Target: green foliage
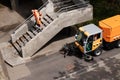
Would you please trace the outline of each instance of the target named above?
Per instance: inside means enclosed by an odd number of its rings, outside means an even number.
[[[98,19],[98,21],[105,18],[118,14],[120,14],[120,6],[116,3],[112,4],[114,3],[110,2],[110,0],[90,0],[90,3],[93,5],[94,9],[93,7],[94,14],[94,18]]]
[[[94,17],[92,21],[89,21],[78,25],[76,26],[80,26],[78,27],[91,23],[93,23],[97,25],[99,24],[97,23],[101,20],[115,15],[120,14],[120,0],[90,0],[90,4],[93,5],[93,16],[94,14],[93,18]]]

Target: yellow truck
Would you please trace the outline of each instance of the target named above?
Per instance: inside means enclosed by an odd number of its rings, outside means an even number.
[[[117,15],[112,17],[99,21],[99,27],[94,24],[89,24],[79,28],[79,29],[76,35],[75,34],[75,39],[74,46],[78,48],[84,56],[85,60],[89,60],[88,61],[93,59],[94,58],[90,55],[91,53],[95,55],[96,56],[98,56],[102,54],[102,50],[103,48],[101,47],[106,47],[108,49],[115,47],[118,47],[119,49],[120,45],[120,15]],[[68,54],[74,49],[69,46],[71,45],[65,45],[64,48],[65,48],[64,51],[65,49],[65,54]]]

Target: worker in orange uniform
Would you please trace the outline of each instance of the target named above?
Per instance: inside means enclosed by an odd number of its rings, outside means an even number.
[[[42,22],[41,24],[41,19],[42,15],[39,11],[35,9],[36,10],[32,10],[32,12],[35,18],[37,26],[41,27],[42,30],[43,28],[41,26]]]

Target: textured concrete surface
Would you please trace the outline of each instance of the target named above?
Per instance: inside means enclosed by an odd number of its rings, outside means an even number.
[[[92,19],[93,14],[92,7],[93,6],[89,5],[87,7],[79,8],[81,9],[76,9],[71,11],[60,13],[59,14],[55,13],[53,8],[50,8],[50,6],[52,7],[53,5],[49,3],[50,4],[46,4],[48,5],[40,10],[42,12],[43,16],[43,18],[46,13],[53,17],[54,17],[54,21],[53,21],[49,24],[47,26],[44,30],[43,28],[43,31],[38,34],[32,39],[22,47],[22,56],[24,57],[28,57],[32,56],[35,52],[41,48],[51,39],[60,31],[65,27],[73,25],[87,21]],[[12,34],[11,35],[12,41],[14,42],[26,32],[27,32],[27,26],[28,28],[33,26],[33,24],[30,24],[36,21],[34,20],[33,16],[30,16],[32,17],[25,22],[27,23],[22,23],[24,24],[20,26],[22,27],[17,29],[19,30],[17,30]],[[21,29],[23,28],[25,27],[25,29]],[[45,24],[47,24],[46,22]],[[57,16],[59,17],[56,17]],[[43,21],[44,23],[44,20]],[[31,47],[32,46],[34,47]]]
[[[12,32],[5,33],[7,32],[0,31],[0,43],[4,42],[8,42],[6,41],[10,40],[10,33]]]
[[[98,63],[88,67],[87,69],[86,67],[86,71],[80,71],[75,74],[72,74],[68,77],[70,78],[60,79],[58,80],[89,80],[87,79],[92,80],[120,80],[120,54],[113,56],[109,58],[99,61]]]
[[[9,65],[14,66],[21,64],[25,62],[23,58],[20,57],[17,53],[17,52],[11,44],[7,42],[3,43],[1,43],[0,46],[0,50],[4,60],[9,64]]]
[[[9,77],[7,69],[5,63],[1,54],[1,51],[0,53],[0,80],[10,80]]]
[[[86,63],[86,66],[82,66],[81,68],[81,64],[76,65],[72,70],[74,70],[73,72],[69,73],[68,74],[61,77],[61,76],[56,79],[57,80],[89,80],[87,79],[92,80],[118,80],[120,79],[119,70],[120,70],[119,68],[120,64],[119,66],[120,59],[120,55],[119,53],[120,49],[116,48],[118,49],[114,49],[109,51],[103,51],[103,54],[101,56],[97,57],[96,57],[94,61],[89,63]]]
[[[14,67],[12,67],[8,65],[6,65],[8,69],[8,73],[10,77],[10,80],[19,80],[21,78],[25,77],[29,75],[31,75],[31,73],[28,67],[24,64]]]
[[[34,26],[35,22],[34,16],[32,15],[30,15],[27,19],[20,24],[18,28],[16,28],[16,29],[11,35],[12,42],[14,42],[19,39],[22,35],[28,31],[28,28],[30,28]],[[41,12],[44,17],[46,13],[45,12],[45,8],[46,10],[45,6],[39,11]],[[44,3],[44,5],[45,5],[45,4]]]
[[[46,56],[50,55],[55,54],[55,53],[60,51],[60,49],[65,45],[63,44],[74,42],[74,36],[70,37],[69,37],[55,41],[51,42],[50,41],[48,45],[47,45],[42,49],[37,52],[37,53],[32,56],[32,58],[34,58],[38,57],[42,55],[48,55]],[[61,36],[57,35],[60,37],[63,37]],[[56,37],[55,36],[55,38],[56,38]]]
[[[87,79],[92,80],[93,80],[94,77],[96,80],[120,80],[120,59],[112,58],[108,60],[106,61],[102,61],[104,62],[100,64],[99,67],[95,68],[95,69],[85,73],[86,74],[83,74],[79,76],[79,74],[75,76],[79,79],[75,79],[77,80],[89,80]],[[100,66],[103,65],[105,66]]]
[[[32,61],[29,62],[24,65],[18,66],[12,68],[8,66],[8,71],[10,71],[9,73],[12,80],[55,80],[64,76],[67,76],[67,78],[60,80],[74,80],[78,79],[79,80],[85,79],[86,80],[90,77],[90,80],[94,80],[98,79],[98,80],[102,80],[102,75],[104,78],[104,69],[108,71],[109,73],[109,65],[111,65],[111,69],[112,71],[111,75],[113,75],[112,78],[115,78],[115,79],[112,80],[120,80],[118,78],[116,79],[115,77],[116,75],[115,71],[119,71],[119,62],[120,54],[119,56],[120,49],[112,49],[114,50],[107,51],[103,51],[103,53],[102,55],[98,57],[94,57],[94,61],[90,62],[85,62],[79,55],[67,56],[66,58],[61,54],[59,52],[53,55],[46,56],[41,56],[33,58]],[[111,80],[111,76],[106,76],[106,80]],[[79,71],[78,77],[77,75],[73,74],[77,71]],[[91,74],[90,71],[95,71],[96,69],[96,72]],[[21,74],[19,73],[22,73],[23,74],[19,76],[15,73]],[[101,76],[101,79],[96,78],[100,76]],[[103,68],[103,70],[99,69],[99,67]],[[76,77],[74,76],[77,76],[76,79],[74,79],[72,79]],[[71,77],[70,78],[68,74],[70,74]],[[90,76],[94,75],[95,76],[91,77]],[[80,79],[77,78],[80,76]],[[112,66],[115,65],[116,67]],[[118,74],[117,76],[120,77]],[[19,72],[16,71],[18,70]],[[99,73],[100,71],[100,75]],[[107,73],[105,74],[107,75]],[[87,74],[88,73],[90,74]]]
[[[58,18],[57,18],[51,23],[41,32],[39,33],[30,41],[23,47],[22,46],[22,51],[23,57],[27,57],[31,56],[44,45],[59,32],[65,27],[73,25],[87,21],[92,19],[92,6],[88,6],[88,7],[83,8],[67,12],[61,13]]]
[[[51,39],[59,32],[65,27],[87,21],[87,20],[91,20],[92,18],[92,6],[88,5],[90,6],[74,10],[68,12],[64,12],[58,15],[55,16],[59,16],[55,19],[49,24],[48,25],[48,26],[44,28],[42,32],[39,33],[27,43],[26,42],[25,46],[22,46],[22,56],[25,58],[30,57],[43,46]],[[13,46],[12,46],[8,43],[7,42],[7,46],[1,49],[3,56],[3,57],[6,61],[7,62],[13,66],[23,63],[24,63],[24,61],[18,54]],[[30,21],[34,18],[31,16],[33,18],[28,19],[28,21],[24,24],[22,24],[20,28],[13,33],[11,39],[12,37],[13,41],[17,40],[21,35],[27,31],[27,29],[33,25]],[[55,13],[53,11],[53,14],[51,12],[47,13],[52,15]],[[43,8],[43,14],[45,9],[45,8]],[[45,7],[47,8],[48,7],[50,6]],[[35,20],[31,21],[34,22],[34,21]],[[24,27],[25,26],[27,27]]]
[[[9,31],[9,30],[14,28],[24,20],[17,12],[11,10],[6,7],[2,6],[4,7],[0,8],[0,30],[3,31]]]

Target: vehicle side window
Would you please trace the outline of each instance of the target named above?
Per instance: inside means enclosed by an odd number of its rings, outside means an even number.
[[[89,51],[92,49],[93,36],[93,35],[89,37],[86,45],[86,50]]]
[[[94,41],[93,40],[93,36],[91,36],[88,38],[88,42]]]
[[[93,39],[94,41],[100,38],[100,33],[96,34],[93,36]]]

